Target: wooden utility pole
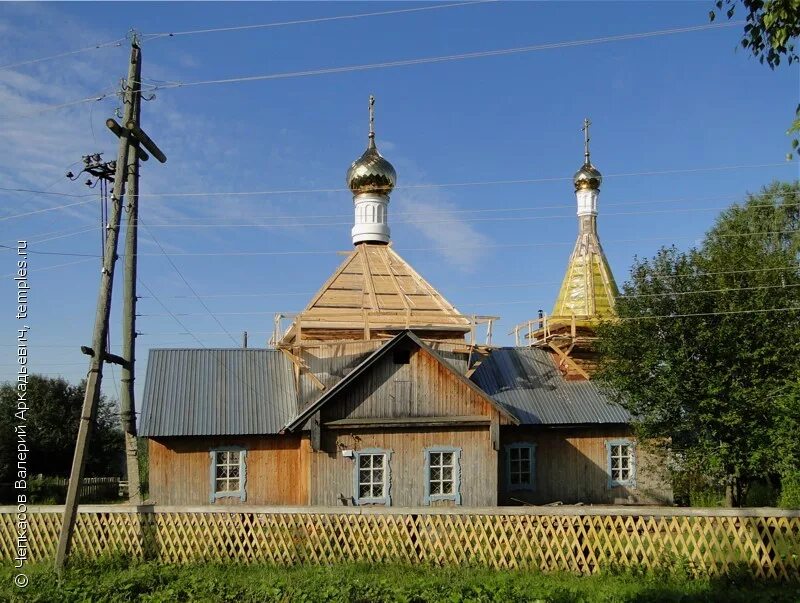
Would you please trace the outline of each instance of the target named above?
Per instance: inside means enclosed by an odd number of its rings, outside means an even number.
[[[91,356],[75,451],[72,464],[63,518],[54,565],[59,573],[63,570],[69,551],[77,513],[78,497],[84,474],[89,442],[101,391],[103,365],[107,355],[106,344],[109,324],[115,263],[117,258],[117,252],[124,186],[130,146],[128,134],[119,138],[119,146],[104,253],[104,264],[102,270],[91,349],[87,351]],[[133,39],[127,81],[124,92],[124,113],[127,121],[133,117],[133,110],[140,88],[140,80],[136,77],[140,70],[140,55],[138,43]]]
[[[139,153],[133,150],[128,153],[126,169],[127,217],[123,283],[122,356],[126,362],[121,367],[120,413],[125,446],[129,504],[141,505],[141,494],[135,409],[134,374],[135,366],[136,310],[136,294],[138,235],[139,158]],[[141,94],[137,93],[132,100],[131,115],[126,121],[139,126],[141,106]],[[135,77],[138,86],[141,79],[141,50],[139,48]]]

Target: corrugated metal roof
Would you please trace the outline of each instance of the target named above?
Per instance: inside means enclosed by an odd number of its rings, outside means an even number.
[[[519,418],[522,424],[542,424],[547,425],[615,423],[629,423],[632,417],[626,410],[612,402],[590,381],[565,381],[555,367],[549,352],[535,348],[502,348],[496,350],[480,365],[472,376],[474,382]]]
[[[150,349],[139,432],[143,436],[237,435],[278,433],[299,410],[291,362],[279,350],[241,349]]]

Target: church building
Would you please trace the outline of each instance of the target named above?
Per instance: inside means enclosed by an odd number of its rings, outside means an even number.
[[[451,506],[480,507],[527,504],[670,504],[671,492],[656,463],[635,440],[628,413],[608,400],[592,380],[594,328],[601,319],[612,318],[617,288],[597,236],[597,205],[602,176],[589,160],[588,121],[585,125],[585,162],[574,178],[578,207],[579,234],[553,313],[528,322],[525,345],[503,348],[475,343],[476,318],[463,314],[392,249],[389,222],[390,196],[398,178],[394,168],[377,150],[374,129],[374,98],[370,97],[368,149],[350,166],[346,177],[354,202],[353,250],[285,329],[278,316],[271,348],[150,350],[139,433],[149,441],[149,498],[156,505],[394,506],[399,507]]]

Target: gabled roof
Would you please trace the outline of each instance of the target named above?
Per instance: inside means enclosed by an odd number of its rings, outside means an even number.
[[[410,341],[428,353],[449,373],[455,378],[474,391],[516,424],[518,420],[508,408],[500,404],[474,383],[458,372],[452,366],[430,347],[423,342],[412,331],[406,330],[397,335],[369,356],[340,381],[326,392],[318,399],[304,409],[286,425],[286,430],[293,431],[305,424],[310,417],[357,378],[362,375],[389,353],[404,342]]]
[[[605,424],[629,423],[632,417],[626,410],[608,399],[592,381],[566,381],[555,367],[550,353],[543,349],[535,348],[502,348],[496,350],[481,363],[471,378],[497,401],[519,417],[521,424],[562,425]]]
[[[470,319],[462,314],[388,245],[364,243],[355,247],[324,285],[313,297],[305,309],[296,316],[294,323],[283,338],[281,343],[289,343],[296,337],[298,322],[303,330],[309,329],[364,330],[367,317],[372,330],[398,330],[407,329],[430,330],[452,330],[460,333],[469,332],[471,325]]]
[[[292,363],[280,351],[261,349],[150,349],[139,430],[140,435],[148,437],[276,434],[296,414],[298,406]]]

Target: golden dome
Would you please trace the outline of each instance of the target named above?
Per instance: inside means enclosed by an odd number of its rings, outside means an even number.
[[[346,180],[348,186],[354,195],[366,193],[373,193],[383,195],[389,195],[395,186],[397,177],[394,167],[379,153],[375,144],[374,121],[374,106],[375,98],[371,95],[369,99],[369,140],[368,147],[359,159],[353,162],[347,172]]]
[[[576,191],[588,189],[595,190],[599,190],[602,180],[602,176],[598,169],[589,162],[587,161],[575,174],[573,179]]]
[[[369,146],[359,159],[353,162],[347,172],[347,184],[354,195],[365,193],[372,193],[387,195],[392,191],[396,183],[397,176],[394,168],[378,151],[374,142],[374,134],[370,134]]]

